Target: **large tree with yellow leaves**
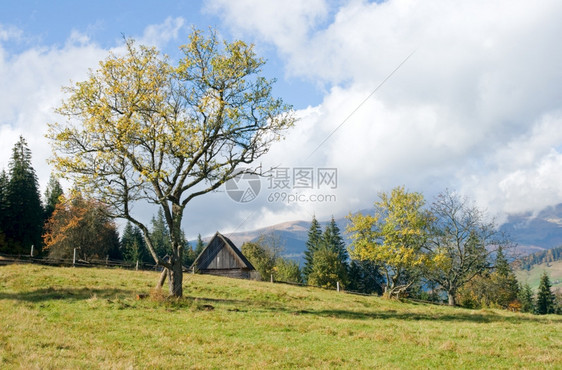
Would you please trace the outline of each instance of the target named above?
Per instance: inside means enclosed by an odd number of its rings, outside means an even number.
[[[252,46],[240,41],[222,42],[213,30],[208,35],[194,29],[187,45],[180,47],[184,55],[176,65],[152,47],[138,46],[132,40],[126,41],[126,52],[122,55],[112,54],[84,81],[67,88],[68,97],[58,110],[68,120],[50,125],[49,135],[54,149],[53,162],[61,173],[72,178],[78,186],[110,206],[113,216],[128,219],[142,230],[149,250],[157,264],[163,266],[169,279],[170,295],[182,296],[182,260],[181,223],[185,208],[192,199],[216,189],[240,172],[240,165],[249,166],[268,149],[295,120],[290,107],[272,96],[272,82],[261,75],[262,60],[255,55]],[[172,253],[167,260],[157,254],[147,228],[131,211],[132,204],[139,201],[148,201],[161,207],[170,231]]]

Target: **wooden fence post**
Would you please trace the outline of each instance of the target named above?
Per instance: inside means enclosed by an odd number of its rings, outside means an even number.
[[[337,283],[337,292],[340,292],[340,284],[338,280]]]
[[[74,248],[73,257],[73,267],[75,267],[76,259],[76,252],[77,248]]]
[[[136,262],[136,265],[135,270],[138,271],[139,263],[138,259]]]

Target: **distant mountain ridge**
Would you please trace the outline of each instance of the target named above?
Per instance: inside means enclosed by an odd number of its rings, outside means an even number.
[[[562,204],[553,207],[549,207],[535,215],[530,214],[510,215],[505,223],[500,226],[500,231],[506,232],[518,246],[518,254],[527,255],[539,251],[551,249],[562,245]],[[305,252],[308,231],[310,227],[310,221],[297,220],[299,221],[290,221],[251,231],[229,233],[225,233],[239,248],[244,242],[257,240],[261,235],[272,234],[279,237],[284,247],[283,256],[301,261]],[[345,229],[348,223],[347,218],[340,218],[335,220],[346,242],[350,242],[345,233]],[[358,212],[365,214],[373,214],[373,209],[365,209]],[[329,220],[320,221],[322,229],[328,224]]]
[[[529,254],[540,251],[554,248],[562,245],[562,203],[558,205],[546,208],[536,215],[530,213],[509,216],[507,222],[500,227],[500,230],[506,232],[518,245],[518,251],[524,254]]]
[[[250,231],[231,233],[224,234],[230,239],[240,248],[244,242],[255,241],[262,235],[272,235],[280,238],[280,240],[284,249],[283,254],[285,257],[299,260],[304,255],[304,251],[306,248],[306,243],[310,222],[302,221],[291,221],[282,223],[259,229]]]

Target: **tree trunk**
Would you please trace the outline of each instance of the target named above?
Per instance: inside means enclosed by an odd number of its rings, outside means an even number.
[[[449,291],[447,292],[448,296],[448,305],[451,306],[456,306],[456,295],[454,291]]]
[[[170,262],[172,268],[169,272],[169,284],[170,296],[177,297],[183,297],[183,288],[182,284],[183,280],[183,268],[182,264],[183,256],[183,249],[181,235],[181,230],[180,226],[183,212],[183,208],[176,204],[172,204],[172,220],[168,224],[170,233],[172,248],[172,254]]]
[[[383,297],[386,298],[391,298],[388,286],[389,285],[385,285],[384,288]]]
[[[170,295],[174,297],[182,297],[183,293],[183,284],[182,286],[183,278],[183,270],[182,265],[180,259],[174,258],[172,262],[172,269],[169,273],[169,283]]]

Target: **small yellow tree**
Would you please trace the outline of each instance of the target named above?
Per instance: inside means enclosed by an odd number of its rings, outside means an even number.
[[[375,212],[373,216],[369,215],[357,214],[348,216],[350,223],[346,230],[352,240],[349,251],[352,258],[359,260],[369,260],[381,266],[386,282],[384,294],[388,297],[400,297],[420,276],[423,271],[428,268],[432,261],[426,251],[427,242],[430,235],[431,215],[423,209],[424,203],[423,195],[419,193],[409,193],[402,187],[397,187],[389,194],[383,192],[379,195],[380,201],[375,203]]]

